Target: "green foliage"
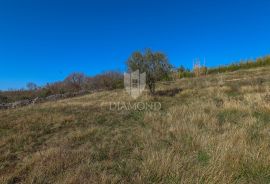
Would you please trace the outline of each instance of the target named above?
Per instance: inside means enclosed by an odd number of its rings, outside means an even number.
[[[217,114],[218,121],[220,125],[222,125],[227,122],[229,123],[238,124],[241,119],[242,118],[248,115],[244,112],[240,111],[236,109],[225,109],[221,111]]]
[[[270,65],[270,56],[266,56],[266,57],[256,59],[255,61],[251,60],[244,62],[235,63],[230,65],[217,67],[218,68],[211,68],[208,70],[208,74],[212,74],[219,73],[229,72],[236,71],[242,69],[247,69],[259,67],[268,66]]]
[[[138,52],[134,52],[127,62],[128,69],[133,72],[139,69],[140,73],[146,73],[146,83],[149,88],[151,93],[154,94],[155,92],[155,85],[157,81],[166,80],[168,79],[171,72],[172,66],[170,65],[168,60],[165,54],[160,52],[153,52],[149,49],[147,49],[145,53]]]
[[[8,97],[0,94],[0,103],[8,103]]]
[[[144,53],[138,52],[134,52],[127,62],[128,69],[133,72],[134,71],[139,70],[141,74],[142,73],[146,72],[146,83],[149,88],[151,93],[154,94],[155,92],[156,81],[166,80],[168,79],[171,72],[172,67],[169,62],[166,55],[160,52],[153,52],[149,49]]]
[[[180,72],[179,74],[179,78],[191,78],[195,76],[193,72],[187,71],[183,71],[185,72]]]
[[[235,63],[225,66],[221,66],[212,68],[202,67],[200,69],[200,75],[213,74],[221,73],[230,72],[236,71],[242,69],[247,69],[259,67],[268,66],[270,65],[270,56],[266,56],[266,57],[255,59],[257,60],[240,61],[242,62]],[[181,65],[177,70],[178,78],[188,78],[195,77],[195,76],[194,72],[193,72]]]
[[[192,72],[188,69],[187,69],[183,66],[182,65],[177,69],[178,77],[181,78],[190,78],[195,76],[193,72]]]

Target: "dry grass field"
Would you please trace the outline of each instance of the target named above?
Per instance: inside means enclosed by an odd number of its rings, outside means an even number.
[[[164,95],[152,97],[145,94],[134,101],[159,102],[163,107],[158,111],[126,111],[110,110],[108,102],[117,101],[126,102],[133,101],[124,90],[101,92],[55,102],[50,102],[14,109],[0,111],[0,183],[31,183],[35,184],[52,183],[72,184],[83,183],[202,183],[210,184],[215,183],[223,184],[228,183],[251,183],[258,184],[270,182],[270,67],[239,71],[199,78],[180,80],[172,83],[159,85],[159,90],[169,89],[177,87],[183,90],[173,97]]]

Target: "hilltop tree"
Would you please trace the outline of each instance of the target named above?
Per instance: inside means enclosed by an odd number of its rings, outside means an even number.
[[[127,62],[128,70],[131,72],[138,70],[142,73],[146,72],[146,83],[150,90],[151,94],[155,94],[156,82],[160,81],[168,78],[171,71],[172,66],[170,65],[168,60],[165,54],[160,52],[153,52],[149,49],[147,49],[145,53],[138,52],[134,52],[128,60]]]

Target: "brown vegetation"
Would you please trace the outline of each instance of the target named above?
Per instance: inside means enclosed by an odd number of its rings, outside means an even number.
[[[42,87],[37,87],[37,85],[31,82],[27,84],[27,90],[24,89],[18,90],[0,91],[0,104],[11,103],[17,101],[27,100],[31,101],[38,97],[41,98],[46,98],[50,96],[58,95],[71,96],[75,93],[79,93],[82,91],[90,91],[111,90],[116,89],[123,88],[123,74],[119,72],[111,71],[97,75],[93,77],[88,77],[82,73],[72,73],[63,81],[58,82],[50,83]]]
[[[270,129],[269,80],[269,74],[270,68],[259,69],[219,75],[214,75],[210,77],[180,80],[173,83],[158,85],[158,91],[162,91],[177,88],[184,89],[173,97],[167,96],[153,96],[143,95],[136,101],[160,101],[163,108],[159,111],[110,111],[106,103],[112,101],[133,101],[124,90],[107,91],[79,97],[8,110],[0,111],[0,183],[127,183],[270,183],[269,133]],[[257,84],[258,80],[263,82]],[[231,79],[240,79],[235,81]]]

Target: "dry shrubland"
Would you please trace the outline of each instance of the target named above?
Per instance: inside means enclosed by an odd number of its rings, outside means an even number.
[[[111,183],[231,183],[270,183],[270,84],[269,67],[250,70],[245,70],[200,78],[178,80],[172,83],[158,85],[158,90],[166,90],[177,87],[183,90],[174,96],[149,96],[146,92],[135,101],[158,101],[163,105],[160,111],[124,111],[110,110],[106,102],[115,101],[133,101],[124,90],[118,90],[107,92],[101,92],[89,95],[14,109],[0,111],[0,183],[7,183]]]

